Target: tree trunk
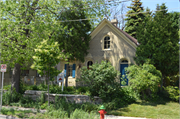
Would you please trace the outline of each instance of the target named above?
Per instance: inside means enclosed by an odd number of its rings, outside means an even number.
[[[13,88],[15,88],[17,93],[19,93],[20,81],[20,71],[21,73],[20,65],[18,62],[17,65],[16,63],[12,73],[12,78],[11,91],[12,93]]]
[[[68,87],[68,74],[69,66],[69,62],[66,67],[66,75],[65,86]],[[68,59],[68,61],[69,61],[69,60]]]

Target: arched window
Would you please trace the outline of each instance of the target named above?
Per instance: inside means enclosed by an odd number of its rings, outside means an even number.
[[[92,66],[93,62],[92,61],[88,61],[87,63],[87,67],[89,70],[89,66]]]
[[[110,49],[110,37],[108,36],[107,35],[104,39],[104,49]]]

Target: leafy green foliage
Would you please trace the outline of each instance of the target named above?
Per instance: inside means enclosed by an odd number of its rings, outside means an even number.
[[[137,26],[143,22],[145,16],[143,13],[139,13],[144,11],[144,8],[142,6],[142,2],[139,1],[141,0],[133,0],[131,4],[132,5],[127,7],[131,9],[128,11],[126,16],[128,17],[125,19],[127,21],[125,25],[126,26],[125,28],[125,32],[127,32],[127,33],[135,38],[137,38],[136,33],[137,35]]]
[[[5,93],[3,94],[2,101],[3,106],[4,105],[8,105],[12,102],[18,102],[18,101],[21,96],[21,94],[19,94],[14,90],[16,89],[13,89],[13,93],[11,95],[11,90],[9,90]]]
[[[63,59],[64,59],[64,55],[60,51],[59,47],[58,42],[56,42],[49,40],[44,40],[38,44],[37,49],[35,49],[35,53],[33,57],[33,61],[34,60],[32,67],[31,65],[31,68],[37,70],[37,72],[41,75],[45,75],[48,79],[47,81],[48,85],[48,95],[49,93],[49,77],[50,79],[50,80],[54,80],[53,78],[59,74],[61,72],[54,67],[59,63],[60,58]],[[48,97],[48,102],[49,100],[49,95]]]
[[[78,118],[84,118],[88,119],[86,118],[93,119],[99,119],[99,114],[98,114],[95,112],[90,112],[90,114],[81,109],[77,109],[69,116],[73,119]]]
[[[128,73],[127,75],[129,80],[129,84],[131,88],[137,92],[139,95],[140,93],[143,99],[148,99],[152,98],[151,99],[156,97],[158,89],[158,86],[160,83],[162,75],[160,71],[156,70],[156,68],[151,64],[144,64],[141,66],[133,65],[127,68],[127,73]]]
[[[168,86],[164,88],[165,90],[168,94],[165,95],[169,96],[167,97],[174,101],[178,102],[180,97],[179,95],[180,93],[179,88],[176,86]]]
[[[178,33],[179,29],[178,22],[177,22],[179,19],[178,14],[174,13],[167,13],[167,9],[164,3],[161,6],[157,7],[157,10],[161,10],[163,11],[158,11],[151,17],[146,17],[145,22],[138,27],[137,32],[137,38],[140,45],[137,47],[135,60],[137,64],[142,64],[146,62],[147,61],[152,64],[159,70],[161,71],[163,78],[163,85],[166,86],[165,81],[165,77],[170,76],[176,75],[179,70],[178,64],[179,60],[179,50],[178,41],[179,37]]]
[[[86,66],[81,69],[81,75],[80,79],[77,79],[77,81],[83,81],[88,85],[91,96],[98,96],[104,100],[104,101],[108,101],[113,99],[114,97],[115,99],[116,92],[120,91],[120,84],[117,83],[116,78],[118,78],[119,73],[118,73],[110,63],[106,63],[105,61],[102,61],[100,64],[98,63],[93,64],[90,68],[92,69],[88,70]]]
[[[59,94],[78,94],[85,95],[89,94],[89,88],[87,87],[69,87],[71,86],[67,87],[64,87],[64,91],[62,91],[62,87],[60,87],[57,85],[50,85],[49,87],[49,91],[50,93]],[[37,85],[27,85],[23,83],[21,83],[20,88],[21,86],[20,93],[21,94],[25,94],[23,93],[27,90],[34,90],[43,91],[47,91],[48,85],[43,84]],[[8,86],[4,86],[3,89],[6,90],[10,90],[11,86],[12,85],[6,85]]]
[[[50,40],[44,40],[37,45],[37,49],[35,49],[35,52],[33,58],[34,61],[32,66],[30,67],[33,69],[37,70],[39,74],[43,76],[44,75],[49,76],[51,80],[60,73],[60,71],[56,69],[55,70],[55,66],[59,63],[60,58],[64,58],[63,54],[60,51],[59,46],[57,42],[54,42]]]
[[[5,115],[9,115],[12,116],[12,115],[16,117],[23,118],[28,118],[28,114],[32,113],[32,111],[30,110],[17,110],[13,108],[2,108],[1,113],[1,114]]]
[[[116,109],[123,106],[133,102],[136,100],[134,96],[130,96],[128,91],[122,89],[116,79],[120,80],[118,78],[118,76],[119,74],[110,63],[105,63],[107,62],[103,61],[99,64],[98,62],[89,67],[91,68],[89,70],[85,67],[84,66],[81,70],[81,75],[80,79],[77,79],[77,81],[84,81],[88,86],[90,92],[90,96],[98,96],[103,100],[104,104],[104,106],[108,109],[106,110]]]
[[[4,1],[0,1],[0,15],[2,19],[1,22],[0,27],[1,35],[0,33],[1,39],[1,45],[0,49],[1,55],[1,60],[6,64],[12,68],[14,68],[14,70],[12,76],[12,87],[15,87],[17,92],[19,92],[20,70],[20,69],[29,68],[29,64],[30,66],[32,62],[32,57],[35,53],[33,52],[36,47],[36,45],[44,39],[53,39],[53,37],[51,37],[56,30],[60,27],[55,20],[56,16],[54,13],[58,12],[60,4],[62,3],[55,1],[51,0],[50,2],[44,2],[44,0],[19,0],[21,1],[13,0],[6,0]]]
[[[59,47],[62,49],[63,49],[63,53],[66,54],[66,57],[71,60],[77,60],[84,61],[84,57],[87,53],[87,49],[89,48],[89,44],[90,38],[89,34],[91,27],[89,20],[81,20],[79,21],[71,21],[59,23],[64,29],[59,29],[56,34],[57,34],[55,37],[57,41],[58,41],[60,45]],[[83,8],[84,7],[82,1],[71,1],[72,6],[73,6],[77,8],[66,8],[64,12],[63,10],[58,19],[58,20],[62,21],[63,20],[73,20],[82,19],[86,19],[87,17]]]

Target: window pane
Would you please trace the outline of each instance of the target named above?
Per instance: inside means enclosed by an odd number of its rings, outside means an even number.
[[[110,47],[110,37],[108,36],[104,38],[104,49],[109,49]]]
[[[71,76],[72,76],[72,71],[73,65],[69,65],[68,75]]]

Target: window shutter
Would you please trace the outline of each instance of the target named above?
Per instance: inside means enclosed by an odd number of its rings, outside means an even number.
[[[64,68],[65,66],[64,73],[65,73],[64,77],[66,77],[66,73],[67,65],[66,63],[65,65]]]
[[[73,64],[72,77],[75,78],[75,74],[76,64]]]

